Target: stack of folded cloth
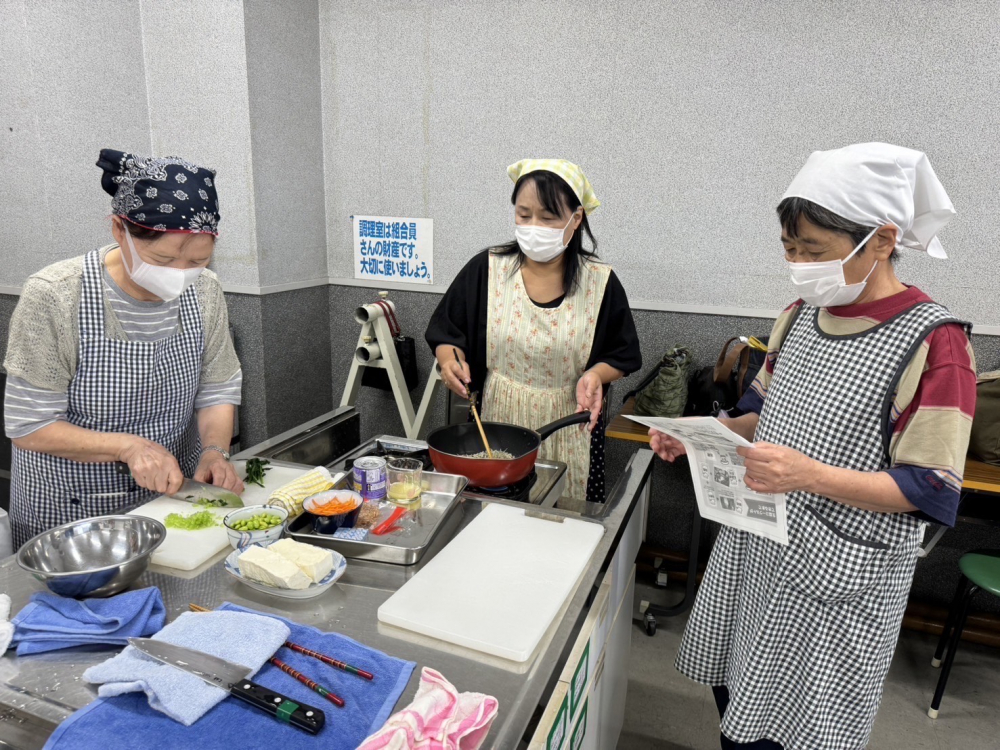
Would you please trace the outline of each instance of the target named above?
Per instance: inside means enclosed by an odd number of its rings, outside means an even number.
[[[129,637],[142,637],[159,631],[165,623],[165,609],[159,588],[154,587],[122,593],[114,597],[80,600],[70,599],[43,592],[34,594],[29,602],[12,621],[14,631],[11,645],[16,646],[18,657],[61,649],[90,645],[125,645]]]
[[[299,516],[303,511],[303,502],[311,495],[331,489],[335,483],[328,469],[324,467],[317,467],[293,481],[275,490],[268,499],[267,505],[282,508],[288,511],[289,517]]]

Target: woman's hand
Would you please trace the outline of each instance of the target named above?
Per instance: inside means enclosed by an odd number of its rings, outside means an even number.
[[[197,481],[212,484],[241,495],[245,488],[234,467],[222,454],[214,450],[205,450],[202,455],[198,466],[192,478]]]
[[[651,449],[662,459],[672,463],[679,457],[686,454],[686,448],[681,442],[672,436],[650,427],[649,434],[651,436],[650,445]]]
[[[447,388],[460,397],[468,399],[469,395],[467,386],[471,381],[471,373],[468,362],[456,360],[453,353],[449,351],[448,356],[439,356],[438,361],[442,378]]]
[[[738,454],[744,457],[746,471],[744,479],[746,486],[757,492],[771,494],[798,491],[812,491],[812,484],[817,477],[822,464],[796,450],[786,447],[760,441],[749,448],[742,447],[737,449]]]
[[[576,390],[577,408],[577,413],[589,411],[591,415],[590,422],[585,426],[588,432],[592,432],[596,425],[600,416],[603,400],[603,384],[599,375],[591,370],[587,370],[578,381]]]
[[[178,463],[173,454],[161,445],[138,436],[129,435],[125,447],[120,451],[119,460],[128,464],[132,478],[142,487],[163,494],[174,494],[180,489],[184,478]]]

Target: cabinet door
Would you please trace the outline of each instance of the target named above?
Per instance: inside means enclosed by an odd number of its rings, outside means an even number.
[[[635,566],[632,564],[630,581],[613,624],[606,649],[601,677],[599,708],[599,720],[600,748],[615,748],[623,725],[628,679],[629,662],[632,628],[632,614],[634,594]]]

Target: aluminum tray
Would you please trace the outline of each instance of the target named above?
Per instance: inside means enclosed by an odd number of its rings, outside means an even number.
[[[453,532],[461,520],[464,510],[460,495],[467,485],[467,477],[433,472],[424,472],[422,480],[423,488],[420,507],[412,512],[416,515],[416,525],[408,535],[396,533],[379,536],[370,535],[362,542],[341,539],[313,532],[311,516],[305,512],[288,525],[287,534],[298,541],[335,550],[347,558],[368,560],[403,565],[412,565],[418,562],[436,539]],[[351,477],[350,473],[338,478],[335,488],[339,489],[347,487]]]

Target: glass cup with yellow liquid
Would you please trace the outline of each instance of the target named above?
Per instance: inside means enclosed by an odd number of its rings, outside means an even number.
[[[387,478],[388,482],[387,497],[390,502],[400,506],[410,508],[419,503],[422,487],[422,477],[423,463],[419,460],[411,458],[393,458],[387,460]]]

